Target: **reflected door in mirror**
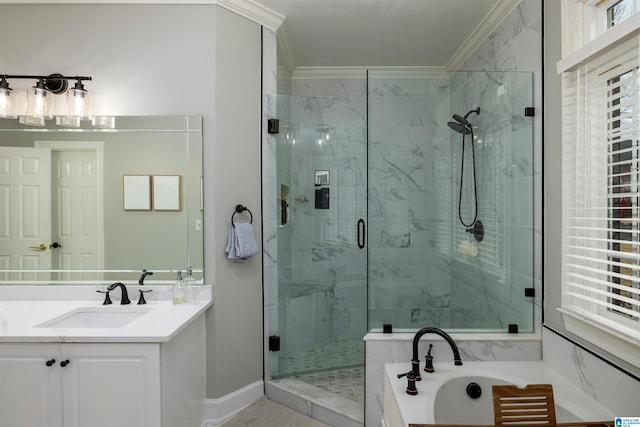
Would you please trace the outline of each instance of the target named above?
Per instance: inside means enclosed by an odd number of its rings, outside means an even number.
[[[0,208],[2,215],[0,222],[0,269],[11,270],[51,269],[51,252],[47,249],[51,239],[50,214],[50,170],[51,155],[50,150],[41,148],[0,147]],[[20,278],[27,278],[29,273],[24,273]]]

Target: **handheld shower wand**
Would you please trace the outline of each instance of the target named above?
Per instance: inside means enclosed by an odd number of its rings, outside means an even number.
[[[480,114],[481,109],[479,107],[468,112],[463,117],[458,114],[453,114],[453,118],[455,122],[451,121],[447,123],[450,128],[458,133],[462,134],[462,154],[460,180],[460,188],[459,192],[458,211],[459,220],[463,226],[468,227],[467,232],[471,232],[478,241],[482,240],[484,232],[482,222],[477,220],[478,214],[477,185],[476,175],[475,156],[474,137],[472,124],[468,121],[468,117],[473,113]],[[462,217],[462,209],[461,205],[462,199],[462,188],[464,172],[464,167],[465,135],[471,135],[471,142],[473,166],[474,199],[475,205],[473,220],[469,223],[465,223]]]

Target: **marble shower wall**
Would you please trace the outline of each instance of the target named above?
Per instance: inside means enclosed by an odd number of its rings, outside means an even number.
[[[366,168],[367,87],[365,78],[343,78],[287,79],[278,71],[278,92],[289,95],[277,107],[282,129],[277,141],[278,160],[271,170],[277,170],[276,195],[286,186],[290,223],[273,231],[278,251],[269,255],[278,264],[268,277],[277,276],[279,306],[304,342],[314,334],[319,340],[333,336],[361,336],[366,329],[366,264],[363,251],[344,247],[343,242],[355,243],[356,219],[366,217],[366,202],[363,186],[369,176],[369,234],[371,327],[391,322],[397,328],[415,328],[427,324],[450,328],[505,329],[509,323],[519,324],[521,332],[540,329],[541,213],[533,207],[541,205],[541,115],[523,117],[524,106],[541,106],[541,1],[521,1],[502,23],[454,75],[417,78],[399,75],[392,78],[370,71],[369,94],[369,172]],[[485,240],[478,245],[478,257],[469,257],[458,250],[469,236],[456,218],[461,154],[461,138],[445,126],[453,111],[462,114],[479,105],[482,109],[481,115],[469,117],[476,129],[480,216],[487,230]],[[331,210],[314,209],[313,171],[330,170]],[[467,145],[465,168],[463,215],[468,222],[472,219],[469,149]],[[309,320],[308,312],[323,308],[331,312]],[[524,287],[535,287],[537,298],[524,297]],[[300,299],[287,305],[287,295]]]
[[[415,77],[398,73],[396,77],[369,72],[369,194],[370,326],[379,329],[383,323],[392,323],[396,329],[413,329],[428,325],[451,329],[506,330],[509,323],[518,324],[522,332],[533,330],[533,300],[524,296],[524,287],[533,287],[533,172],[532,117],[524,117],[524,107],[532,106],[532,73],[465,72],[444,76]],[[485,227],[485,239],[477,243],[458,220],[458,202],[463,153],[465,159],[461,216],[467,225],[473,222],[475,210],[473,176],[474,159],[470,135],[466,136],[463,149],[462,135],[451,130],[447,125],[454,111],[462,115],[479,105],[483,106],[480,114],[468,117],[474,124],[476,139],[474,143],[478,196],[478,214]],[[478,251],[470,255],[461,250],[467,245]]]
[[[278,281],[277,272],[278,251],[277,226],[277,172],[276,168],[277,160],[277,140],[275,136],[267,132],[267,121],[272,118],[277,117],[278,113],[286,111],[277,106],[277,98],[271,94],[278,93],[281,89],[281,82],[287,80],[282,77],[282,71],[276,67],[279,62],[276,33],[263,27],[263,87],[262,144],[262,191],[266,201],[262,207],[263,231],[262,241],[263,259],[263,277],[264,311],[265,315],[263,348],[265,349],[264,370],[269,377],[277,365],[277,358],[271,358],[271,354],[268,350],[268,337],[277,333],[277,285]]]
[[[449,132],[446,124],[449,113],[450,80],[448,76],[417,77],[412,74],[369,72],[369,263],[369,311],[371,328],[381,328],[383,323],[391,323],[394,328],[419,328],[424,325],[447,326],[449,322],[451,285],[449,262],[438,256],[443,247],[448,247],[451,216],[449,209],[452,191],[449,167]]]
[[[412,74],[369,72],[367,101],[364,79],[294,79],[290,88],[293,95],[281,98],[287,103],[278,148],[278,182],[286,185],[290,207],[289,222],[278,231],[280,311],[297,343],[292,351],[335,336],[359,336],[367,330],[365,296],[366,261],[363,251],[356,248],[355,223],[366,216],[366,189],[368,172],[369,328],[380,328],[383,323],[392,323],[395,329],[413,329],[428,325],[452,329],[506,330],[508,323],[518,324],[522,332],[533,330],[533,299],[524,296],[524,287],[533,287],[533,174],[532,119],[524,116],[524,108],[532,105],[532,73],[468,72],[418,77]],[[478,249],[478,256],[465,255],[458,248],[472,238],[458,222],[458,195],[462,150],[461,135],[450,130],[446,124],[454,110],[463,115],[480,104],[481,114],[469,116],[476,130],[476,153],[479,213],[487,232],[482,243],[471,242]],[[473,175],[470,138],[466,139],[463,217],[467,223],[473,221]],[[314,207],[314,170],[330,171],[331,210],[319,210]]]
[[[485,234],[482,242],[476,242],[459,221],[455,212],[452,233],[453,248],[451,260],[452,281],[451,304],[452,317],[450,327],[492,330],[506,330],[509,324],[516,324],[521,332],[533,332],[533,298],[525,296],[525,288],[533,288],[534,241],[533,144],[533,117],[525,116],[525,107],[533,107],[533,73],[517,72],[487,72],[455,72],[451,79],[451,109],[462,116],[480,106],[480,114],[469,114],[469,121],[473,123],[478,207],[478,218],[484,225]],[[462,217],[469,224],[474,216],[473,158],[469,134],[465,139]],[[451,131],[451,169],[456,181],[460,175],[462,154],[462,136]],[[470,244],[477,248],[477,255],[467,256],[459,249]],[[455,182],[456,196],[460,182]],[[457,211],[457,196],[453,208]]]
[[[366,332],[366,251],[356,248],[356,225],[359,218],[366,219],[366,103],[364,78],[350,79],[292,79],[291,84],[291,95],[282,98],[289,106],[290,114],[281,121],[278,150],[282,149],[283,157],[278,156],[278,182],[286,187],[289,210],[287,224],[278,228],[278,267],[280,315],[286,324],[287,353],[291,354],[335,337],[348,337],[361,338]],[[329,209],[317,209],[314,204],[317,188],[329,188]],[[319,170],[329,171],[329,185],[314,186],[314,173]],[[280,167],[281,160],[288,164]]]
[[[536,293],[533,303],[533,329],[539,332],[542,320],[541,294],[542,290],[542,107],[542,0],[522,0],[458,70],[457,80],[452,81],[452,91],[461,91],[467,81],[466,72],[475,71],[478,78],[483,79],[482,74],[493,72],[522,72],[531,74],[532,82],[511,82],[509,87],[521,91],[533,86],[533,97],[529,106],[537,108],[534,118],[522,118],[524,103],[510,105],[486,115],[482,113],[477,122],[488,135],[481,135],[492,141],[496,131],[504,134],[504,138],[510,142],[501,155],[504,159],[504,170],[496,169],[496,182],[501,182],[503,186],[504,217],[498,217],[504,232],[503,258],[510,267],[506,272],[505,280],[496,286],[503,296],[505,306],[528,306],[531,300],[522,296],[523,288],[533,286]],[[485,91],[478,92],[470,91],[453,97],[452,108],[462,110],[475,104],[482,107],[481,103],[486,98],[497,97],[500,104],[496,82],[487,81],[477,87]],[[507,308],[506,312],[511,314],[498,319],[501,324],[518,323],[522,329],[523,323],[530,325],[531,316],[524,310],[515,312]],[[522,127],[525,121],[531,121],[533,128],[533,148],[523,143],[530,131]],[[500,119],[493,121],[495,115],[505,118],[511,116],[512,127],[500,125]],[[460,300],[466,295],[472,295],[474,286],[461,288]],[[489,125],[485,126],[488,116],[492,116]],[[479,288],[484,291],[490,288]],[[516,99],[524,99],[517,95]]]
[[[542,260],[541,239],[542,190],[541,181],[542,151],[542,68],[542,2],[535,0],[522,0],[515,8],[469,58],[458,71],[468,72],[515,71],[533,73],[533,105],[539,112],[533,119],[533,199],[520,200],[513,194],[501,199],[505,205],[503,223],[518,226],[517,219],[526,208],[533,216],[533,252],[528,259],[534,261],[527,267],[527,258],[521,252],[524,248],[520,240],[514,240],[505,251],[517,250],[516,254],[509,253],[504,256],[515,256],[514,261],[519,262],[517,269],[525,273],[513,274],[511,280],[500,285],[517,288],[514,298],[521,298],[519,293],[523,286],[517,282],[522,279],[529,283],[528,272],[533,270],[534,286],[536,293],[533,305],[534,315],[534,328],[538,333],[541,323],[541,296],[542,292],[541,275]],[[410,359],[410,337],[391,339],[383,334],[376,334],[367,340],[366,416],[365,421],[366,426],[379,426],[382,415],[382,375],[380,367],[389,362]],[[527,339],[525,334],[500,336],[486,335],[487,343],[482,342],[483,336],[476,334],[477,338],[453,336],[461,346],[466,346],[466,339],[470,349],[476,346],[479,351],[470,351],[472,360],[541,360],[540,340],[538,335],[529,335],[530,340],[526,346],[519,345],[519,341]],[[475,95],[465,100],[463,93],[452,95],[451,110],[464,114],[482,98]],[[451,269],[458,275],[464,273],[469,281],[474,272],[471,268],[459,268],[458,262],[452,262]],[[462,288],[462,292],[452,292],[451,301],[458,303],[472,294]],[[495,181],[505,185],[509,175],[508,170],[522,170],[516,167],[503,170],[503,178]],[[459,82],[451,82],[452,93],[460,89]],[[517,175],[513,175],[512,191],[517,191]],[[533,203],[533,207],[528,210],[527,203]],[[498,352],[488,348],[495,345]],[[422,348],[419,354],[424,355],[426,350]],[[516,140],[518,136],[510,135],[511,139]],[[483,122],[471,119],[479,125]],[[424,340],[420,345],[426,345],[428,341]],[[499,287],[491,287],[492,292]],[[485,278],[481,282],[488,283]],[[470,355],[462,357],[468,359]]]

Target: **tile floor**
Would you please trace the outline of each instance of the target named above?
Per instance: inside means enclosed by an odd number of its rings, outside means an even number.
[[[318,410],[325,415],[323,419],[327,422],[336,422],[340,425],[363,425],[364,409],[364,346],[361,339],[349,338],[334,338],[289,356],[282,355],[280,361],[280,375],[278,379],[271,380],[271,384],[283,392],[307,402],[305,407],[310,408],[308,415]],[[316,427],[331,426],[292,410],[276,402],[263,398],[238,414],[221,426],[226,427],[298,426],[303,427]],[[327,416],[324,407],[333,415]],[[298,407],[290,402],[286,405]]]

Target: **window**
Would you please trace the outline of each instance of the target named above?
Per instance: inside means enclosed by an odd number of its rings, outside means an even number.
[[[640,367],[640,88],[639,49],[640,29],[636,29],[621,40],[614,40],[604,49],[600,49],[563,72],[563,274],[561,310],[568,330]],[[633,15],[637,0],[622,0],[606,3],[607,26],[612,27]]]
[[[609,184],[608,191],[609,245],[610,253],[608,257],[611,283],[609,301],[614,306],[607,309],[613,313],[637,321],[640,307],[638,303],[639,276],[640,260],[636,258],[640,251],[637,246],[640,241],[640,179],[640,149],[638,137],[638,78],[638,67],[607,81],[607,106],[609,157]]]
[[[607,28],[610,28],[628,18],[634,14],[638,9],[638,0],[619,0],[614,4],[606,8],[607,22]]]

